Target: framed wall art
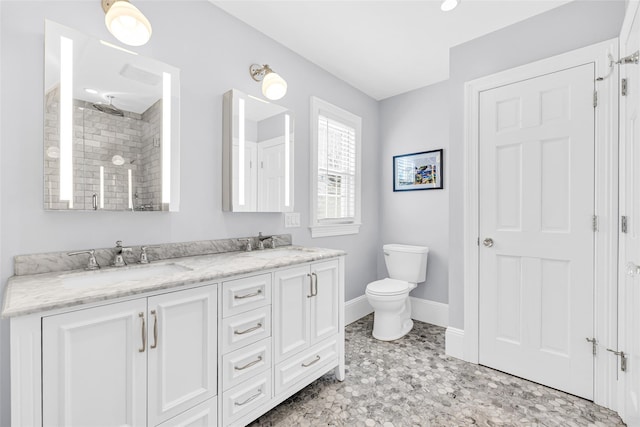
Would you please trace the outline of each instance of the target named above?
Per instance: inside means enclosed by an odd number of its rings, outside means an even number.
[[[439,189],[443,189],[443,149],[393,156],[393,191],[409,191]]]

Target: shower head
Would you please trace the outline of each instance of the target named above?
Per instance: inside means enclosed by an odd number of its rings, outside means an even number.
[[[110,99],[108,104],[100,103],[93,103],[92,106],[95,109],[101,112],[115,116],[124,117],[123,111],[112,105],[113,100],[114,96],[106,96]]]

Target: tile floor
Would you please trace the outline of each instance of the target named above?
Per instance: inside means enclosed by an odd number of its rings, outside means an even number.
[[[400,340],[389,343],[374,340],[371,336],[373,317],[370,315],[346,327],[346,360],[347,376],[344,382],[337,381],[332,373],[326,375],[254,422],[250,426],[431,426],[465,426],[470,425],[495,426],[624,426],[620,418],[613,412],[583,399],[490,369],[448,357],[444,353],[444,328],[417,322],[411,332]]]

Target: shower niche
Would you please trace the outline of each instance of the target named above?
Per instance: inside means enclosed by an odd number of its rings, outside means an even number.
[[[179,70],[169,65],[47,20],[45,24],[44,167],[44,208],[51,210],[178,211],[179,204]]]

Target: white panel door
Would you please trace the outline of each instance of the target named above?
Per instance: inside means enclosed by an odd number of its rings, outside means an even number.
[[[620,249],[621,269],[619,295],[619,350],[624,352],[627,358],[626,371],[619,371],[619,377],[623,383],[622,412],[623,420],[630,426],[640,426],[640,276],[636,266],[640,264],[640,100],[640,70],[638,65],[625,65],[620,68],[621,77],[627,79],[629,89],[626,97],[621,97],[621,133],[622,137],[620,153],[621,183],[621,215],[628,217],[627,232],[620,235]],[[622,56],[631,55],[640,48],[640,18],[637,2],[629,7],[629,13],[634,13],[633,22],[627,34],[621,34],[620,41]]]
[[[216,395],[217,379],[217,286],[205,286],[188,290],[169,293],[149,298],[148,303],[148,384],[149,425],[154,426]]]
[[[311,308],[311,343],[313,344],[320,341],[325,338],[338,333],[338,319],[339,297],[338,293],[339,279],[338,274],[339,264],[337,260],[334,260],[325,262],[313,264],[311,268],[312,279],[314,280],[314,296],[310,298]]]
[[[588,64],[486,91],[480,95],[479,182],[480,213],[479,314],[479,360],[482,364],[589,399],[593,399],[593,362],[592,347],[585,339],[593,337],[594,245],[592,218],[594,211],[594,128],[594,64]]]
[[[239,142],[235,139],[232,146],[232,159],[239,159],[237,167],[234,165],[233,169],[232,184],[232,198],[234,206],[234,211],[245,211],[254,212],[257,207],[257,195],[258,181],[257,172],[257,146],[255,142],[245,141],[245,146],[244,155],[242,159],[239,153]],[[242,165],[242,169],[240,166],[240,160],[243,160]],[[241,192],[241,180],[243,183]]]
[[[146,367],[146,352],[143,331],[143,318],[147,310],[146,299],[142,299],[72,312],[43,319],[43,380],[43,426],[87,427],[92,426],[146,426],[146,403],[147,384]]]
[[[275,364],[287,358],[310,346],[310,304],[308,300],[312,298],[310,269],[308,265],[275,272],[274,305],[274,330],[273,337],[275,348]]]
[[[263,211],[271,211],[278,212],[283,210],[284,206],[284,193],[285,187],[284,183],[285,173],[285,150],[284,137],[279,137],[258,143],[258,159],[260,166],[258,172],[258,210]]]

